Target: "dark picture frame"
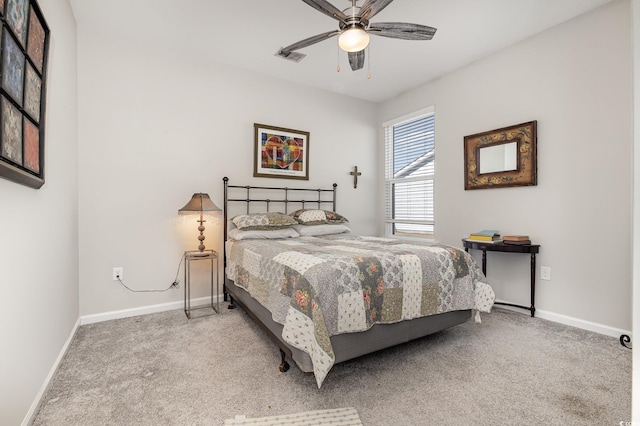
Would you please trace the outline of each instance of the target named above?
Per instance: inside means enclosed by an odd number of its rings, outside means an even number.
[[[36,0],[0,0],[0,177],[37,189],[45,183],[45,119],[47,68],[49,41],[49,28]]]
[[[537,120],[470,135],[464,137],[464,148],[465,190],[537,185]]]
[[[309,180],[309,142],[310,136],[309,132],[285,128],[254,123],[254,177],[262,177]]]

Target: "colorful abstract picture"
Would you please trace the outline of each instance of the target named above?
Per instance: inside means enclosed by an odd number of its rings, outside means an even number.
[[[309,154],[309,133],[302,131],[258,124],[254,124],[255,139],[254,164],[254,177],[266,177],[296,179],[309,180],[308,168]]]
[[[3,96],[0,101],[0,116],[1,130],[0,135],[2,139],[2,157],[15,163],[22,164],[23,155],[22,132],[22,119],[20,111]]]
[[[28,55],[32,60],[38,70],[42,71],[44,55],[45,37],[45,31],[37,15],[32,7],[30,15],[30,20],[27,50],[28,48]]]
[[[36,0],[0,0],[0,31],[1,36],[0,49],[0,177],[37,189],[44,185],[44,154],[46,77],[49,40],[49,29]]]
[[[24,101],[24,110],[37,122],[39,122],[41,90],[41,82],[39,77],[33,67],[28,62],[26,70]]]
[[[2,88],[12,97],[14,101],[20,105],[22,104],[23,86],[24,72],[25,56],[18,45],[11,36],[8,36],[5,29],[5,35],[2,41],[2,62],[3,66],[2,79]]]
[[[25,45],[25,41],[27,30],[27,12],[29,5],[27,0],[8,0],[7,3],[6,13],[5,13],[7,22],[15,35],[23,46]]]
[[[24,133],[24,163],[25,167],[37,173],[39,170],[39,135],[38,128],[28,120],[25,120]]]

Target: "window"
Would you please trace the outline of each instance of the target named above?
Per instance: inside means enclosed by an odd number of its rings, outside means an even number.
[[[433,238],[434,230],[435,133],[435,115],[433,107],[384,124],[385,136],[385,188],[386,234],[407,237]]]

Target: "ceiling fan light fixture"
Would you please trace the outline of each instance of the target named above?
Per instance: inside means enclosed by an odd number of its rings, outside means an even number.
[[[355,25],[347,29],[342,32],[339,37],[338,44],[341,49],[347,52],[356,52],[360,51],[364,49],[368,46],[370,39],[369,35],[362,27]]]

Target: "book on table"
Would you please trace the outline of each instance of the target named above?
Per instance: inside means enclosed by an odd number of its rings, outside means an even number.
[[[504,244],[508,244],[523,245],[531,244],[531,240],[530,240],[529,236],[523,235],[507,235],[503,237]]]
[[[519,241],[530,240],[530,237],[526,235],[506,235],[502,238],[506,241]]]
[[[467,239],[471,241],[492,242],[502,241],[498,230],[482,230],[482,231],[471,233]]]
[[[503,240],[502,239],[498,237],[497,239],[491,240],[490,241],[486,240],[473,239],[469,237],[465,239],[466,241],[479,243],[490,244],[498,244],[503,243]]]

